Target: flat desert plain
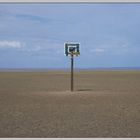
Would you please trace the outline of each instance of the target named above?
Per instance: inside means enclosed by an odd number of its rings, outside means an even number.
[[[125,138],[130,137],[140,137],[140,71],[75,71],[74,76],[74,92],[70,92],[70,72],[66,71],[48,71],[44,72],[0,72],[0,137],[54,137],[56,138],[61,137],[70,138],[74,137],[78,138],[85,137],[106,137],[110,138],[115,137],[121,137]]]

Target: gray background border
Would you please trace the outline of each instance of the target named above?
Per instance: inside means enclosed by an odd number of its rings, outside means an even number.
[[[140,5],[140,0],[0,0],[0,4],[7,3],[7,4],[9,3],[13,4],[18,3],[53,3],[51,4],[56,3],[77,3],[75,4],[82,3],[133,3],[131,4],[135,3],[139,3]],[[79,140],[77,139],[82,140],[105,140],[103,139],[108,140],[133,140],[133,139],[140,140],[140,138],[0,138],[0,140],[25,140],[23,139],[30,140],[43,140],[41,139],[45,140],[43,139],[52,140],[66,140],[64,139],[71,140]]]
[[[117,3],[115,2],[119,3],[117,2],[122,3],[139,3],[140,1],[140,0],[0,0],[0,3],[27,3],[25,2],[30,3],[34,2],[37,3],[72,3],[70,2],[75,3]]]

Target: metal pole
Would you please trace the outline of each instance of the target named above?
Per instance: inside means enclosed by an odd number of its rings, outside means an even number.
[[[73,54],[71,54],[71,91],[73,91]]]

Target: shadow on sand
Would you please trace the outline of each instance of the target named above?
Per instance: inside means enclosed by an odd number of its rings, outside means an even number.
[[[92,89],[77,89],[79,90],[75,90],[78,91],[92,91]]]

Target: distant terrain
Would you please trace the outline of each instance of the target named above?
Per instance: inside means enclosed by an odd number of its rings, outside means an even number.
[[[10,71],[8,72],[13,71],[18,71],[16,72],[23,71],[30,72],[28,71],[32,72],[37,71],[35,72],[40,71],[38,72],[47,71],[68,71],[71,69],[69,68],[0,68],[1,73],[2,71],[5,72]],[[108,71],[115,70],[113,71],[120,70],[132,70],[130,71],[135,70],[133,71],[137,70],[140,71],[140,67],[95,67],[97,68],[91,67],[91,68],[89,67],[87,68],[75,68],[76,71],[98,71],[96,70],[101,71],[99,70],[104,71],[104,70]]]
[[[52,70],[44,71],[7,71],[1,70],[0,75],[0,137],[71,137],[109,137],[140,137],[140,70],[134,70],[87,70],[75,71],[74,76],[74,92],[70,92],[70,71],[50,71]]]

